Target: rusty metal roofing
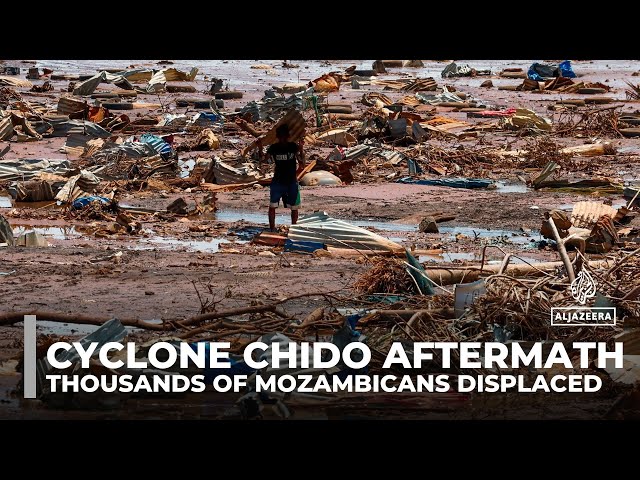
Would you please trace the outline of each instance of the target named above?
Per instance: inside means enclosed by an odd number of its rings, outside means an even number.
[[[30,88],[34,85],[30,81],[22,79],[9,76],[0,75],[0,85],[4,85],[13,87]]]
[[[289,141],[296,142],[305,136],[306,123],[300,112],[294,109],[289,111],[268,131],[242,150],[242,156],[246,156],[251,151],[258,147],[259,143],[264,147],[269,146],[277,141],[276,135],[276,131],[279,126],[283,124],[287,124],[289,128]]]
[[[87,103],[83,100],[71,97],[61,97],[58,101],[56,113],[63,115],[67,115],[82,111],[88,107]]]
[[[88,135],[84,135],[81,133],[72,133],[70,132],[68,136],[65,145],[60,149],[64,152],[69,155],[76,156],[81,156],[84,152],[88,141],[94,139],[95,137]]]
[[[584,202],[578,202],[574,205],[571,217],[572,225],[578,228],[592,228],[603,215],[607,215],[612,218],[616,215],[617,210],[611,206],[600,202],[582,201]]]
[[[7,140],[11,138],[14,134],[13,124],[11,119],[11,115],[0,119],[0,140]]]

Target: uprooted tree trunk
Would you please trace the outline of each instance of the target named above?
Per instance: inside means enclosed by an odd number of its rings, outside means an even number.
[[[181,326],[193,326],[210,320],[252,313],[258,313],[270,311],[285,315],[277,309],[277,304],[270,304],[236,308],[199,315],[183,320],[177,319],[165,320],[161,323],[153,323],[146,321],[137,319],[119,318],[120,322],[125,326],[129,326],[143,329],[160,331],[173,330]],[[0,314],[0,326],[11,325],[23,321],[25,315],[36,315],[39,320],[56,322],[97,325],[101,325],[108,321],[114,317],[106,317],[56,313],[47,311],[36,311],[13,312],[4,314]]]

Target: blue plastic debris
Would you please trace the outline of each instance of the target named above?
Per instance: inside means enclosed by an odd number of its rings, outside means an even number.
[[[535,67],[539,64],[535,63],[529,67],[529,69],[527,73],[527,77],[531,80],[538,81],[542,81],[545,79],[537,73],[535,69]]]
[[[409,177],[403,177],[396,182],[400,183],[424,185],[441,186],[456,188],[464,188],[468,189],[487,188],[493,184],[493,181],[481,179],[459,178],[429,179],[416,179]]]
[[[292,252],[295,251],[312,253],[317,250],[321,250],[325,247],[323,243],[310,241],[306,241],[286,239],[284,246],[284,250]]]
[[[356,313],[358,314],[353,314],[346,317],[346,320],[350,327],[355,330],[355,328],[358,322],[364,315],[363,313]]]
[[[550,65],[538,63],[533,63],[529,68],[527,75],[529,79],[536,81],[544,81],[545,77],[546,78],[558,77],[558,69],[556,65]]]
[[[194,118],[193,124],[199,126],[205,126],[209,125],[223,121],[221,115],[215,113],[203,112],[199,112]]]
[[[376,310],[369,309],[339,308],[338,307],[337,312],[344,316],[347,322],[354,330],[359,320],[367,315],[371,313]]]
[[[536,81],[543,81],[547,78],[560,77],[574,78],[577,76],[572,69],[570,61],[566,61],[562,62],[558,65],[554,64],[549,64],[533,63],[529,68],[527,75],[529,79]]]
[[[82,197],[75,200],[72,204],[72,209],[81,209],[92,203],[96,201],[100,202],[104,204],[108,204],[112,201],[104,197],[96,196],[85,196],[87,197]]]
[[[558,66],[560,73],[562,77],[571,78],[576,78],[576,75],[572,69],[570,61],[566,60],[566,61],[561,62]]]

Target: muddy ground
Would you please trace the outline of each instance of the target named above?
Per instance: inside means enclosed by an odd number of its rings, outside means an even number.
[[[349,292],[353,283],[369,266],[360,258],[343,259],[288,252],[249,243],[254,234],[267,226],[268,188],[261,187],[217,194],[216,212],[195,217],[164,219],[142,216],[142,233],[96,236],[90,220],[49,205],[16,204],[0,190],[0,212],[10,223],[16,236],[31,229],[43,234],[51,246],[43,248],[0,247],[0,302],[2,312],[44,310],[60,313],[151,320],[183,319],[200,313],[202,299],[219,301],[219,309],[313,292]],[[318,210],[364,227],[411,248],[435,251],[419,258],[424,266],[478,264],[485,246],[488,262],[499,262],[505,251],[516,255],[515,262],[558,260],[557,253],[544,243],[539,231],[544,213],[554,207],[569,211],[575,202],[597,198],[618,206],[626,203],[622,195],[533,191],[521,181],[528,172],[497,167],[485,175],[499,182],[497,188],[478,190],[399,184],[381,178],[374,182],[356,180],[353,185],[302,188],[302,215]],[[340,70],[353,64],[370,69],[371,61],[297,62],[299,69],[284,69],[276,61],[254,62],[202,62],[196,86],[205,91],[208,77],[225,78],[231,88],[244,91],[244,99],[226,101],[224,111],[231,111],[260,96],[268,86],[310,80],[327,71]],[[517,84],[522,80],[491,77],[495,88],[488,89],[478,86],[488,77],[441,79],[439,73],[446,63],[427,61],[422,69],[392,69],[384,78],[433,76],[439,83],[449,84],[497,107],[524,107],[553,118],[547,107],[558,98],[584,98],[578,95],[542,94],[496,90],[498,85]],[[594,166],[571,173],[574,178],[589,178],[594,171],[625,183],[637,181],[640,174],[637,139],[608,138],[621,154],[596,159],[580,159]],[[605,82],[615,89],[606,96],[624,101],[624,80],[630,80],[640,65],[633,62],[575,61],[573,67],[582,81]],[[139,192],[121,191],[119,197],[120,204],[161,210],[180,196],[191,206],[203,200],[204,192],[172,188]],[[84,417],[87,413],[43,413],[33,403],[21,404],[7,393],[15,387],[17,376],[0,377],[0,417]],[[0,142],[0,149],[11,147],[3,158],[66,158],[60,151],[64,137],[27,143]],[[561,400],[555,414],[543,406],[531,407],[530,417],[555,418],[604,416],[612,402],[611,398],[572,410],[572,400]],[[94,73],[97,69],[156,66],[156,61],[66,62],[40,61],[36,66],[53,68],[56,73]],[[22,330],[19,325],[0,327],[0,362],[20,356]],[[40,335],[82,336],[96,327],[47,323],[40,326]],[[223,408],[186,409],[175,418],[238,416],[225,396]],[[424,234],[417,231],[418,222],[431,212],[442,212],[456,219],[439,224],[440,234]],[[486,413],[439,412],[442,418],[511,418],[519,414],[503,406]],[[382,91],[373,85],[357,90],[345,86],[330,99],[354,104],[355,111],[365,108],[357,103],[365,91]],[[319,305],[319,297],[306,297],[287,303],[286,313],[301,318]],[[53,81],[55,90],[46,94],[21,93],[26,100],[55,103],[68,81]],[[527,140],[495,131],[482,137],[482,143],[518,146]],[[475,68],[490,68],[496,73],[505,67],[528,67],[531,61],[473,61]],[[473,149],[479,140],[436,140],[442,144]],[[556,138],[562,145],[579,145],[596,139]],[[440,114],[473,122],[461,113],[438,107]],[[278,222],[284,232],[289,223],[288,212],[279,209]],[[215,152],[185,152],[180,159],[212,156]],[[132,417],[150,415],[147,407],[130,408]],[[139,331],[130,333],[134,339],[147,339],[157,334]],[[330,150],[312,146],[307,154],[325,155]],[[143,109],[132,114],[138,118],[159,113]],[[250,69],[257,62],[272,65],[270,70]],[[636,111],[639,104],[630,102],[622,107],[624,111]],[[194,65],[180,60],[173,66],[185,70]],[[179,94],[166,94],[161,100],[166,104]],[[157,102],[156,95],[138,99]],[[398,175],[405,174],[406,166],[398,166]],[[172,113],[187,111],[169,105]],[[126,414],[107,413],[107,417],[121,417]]]

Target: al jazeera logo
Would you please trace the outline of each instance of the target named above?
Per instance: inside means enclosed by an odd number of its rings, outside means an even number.
[[[573,297],[580,305],[569,307],[551,307],[551,325],[556,326],[614,326],[616,323],[616,308],[607,306],[586,306],[589,299],[596,297],[597,284],[591,275],[584,267],[575,279],[571,284],[571,293]]]

